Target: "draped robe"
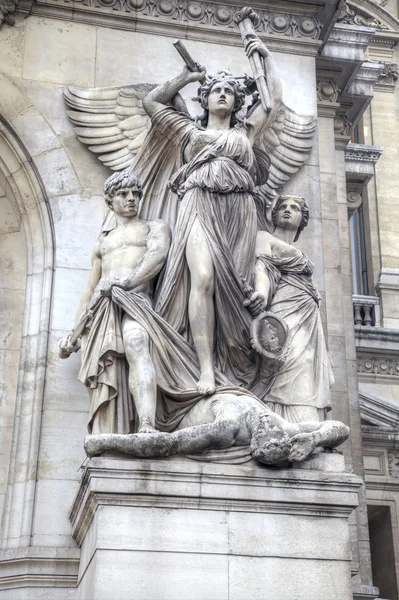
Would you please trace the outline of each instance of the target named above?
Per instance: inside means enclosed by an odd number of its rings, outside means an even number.
[[[262,399],[270,385],[270,379],[263,371],[260,357],[251,349],[250,338],[251,316],[243,304],[248,294],[246,287],[254,284],[254,263],[257,228],[257,214],[253,196],[258,175],[258,165],[244,125],[236,125],[220,135],[216,141],[210,143],[172,176],[169,184],[181,200],[179,211],[173,234],[173,239],[164,271],[157,289],[155,309],[172,327],[187,339],[192,340],[188,319],[188,304],[190,288],[190,279],[186,256],[186,245],[193,223],[198,220],[205,234],[214,269],[214,299],[215,321],[214,358],[216,367],[225,375],[232,385],[246,388]],[[152,119],[153,127],[169,138],[170,142],[181,147],[183,153],[188,143],[194,141],[199,129],[186,117],[167,107],[157,112]]]
[[[334,382],[331,363],[326,347],[319,308],[320,297],[312,277],[314,267],[310,260],[299,250],[293,248],[293,255],[289,257],[272,256],[261,254],[258,258],[265,266],[271,285],[269,310],[283,319],[288,326],[287,359],[278,373],[267,397],[267,404],[274,411],[290,421],[300,421],[300,407],[308,407],[316,409],[320,420],[324,420],[326,411],[330,410],[330,388]]]

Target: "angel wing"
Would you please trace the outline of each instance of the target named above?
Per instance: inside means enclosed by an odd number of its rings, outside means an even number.
[[[254,148],[256,153],[256,146],[270,157],[270,166],[267,181],[258,187],[255,200],[258,208],[259,215],[265,215],[268,208],[272,206],[280,188],[297,172],[307,159],[314,142],[314,136],[317,121],[313,116],[299,115],[282,103],[280,108],[271,126],[262,132],[256,140]]]
[[[89,146],[89,150],[98,155],[99,160],[113,170],[122,170],[130,166],[133,158],[140,148],[151,126],[150,120],[142,107],[142,100],[156,85],[145,83],[117,88],[92,88],[86,89],[69,86],[64,91],[64,97],[68,107],[72,109],[67,111],[67,115],[75,126],[74,130],[81,142]]]

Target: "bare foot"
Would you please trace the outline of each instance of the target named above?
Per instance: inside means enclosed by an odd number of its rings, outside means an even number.
[[[314,451],[317,446],[313,433],[300,433],[291,438],[291,442],[292,446],[288,459],[293,461],[300,462],[304,460]]]
[[[197,388],[200,393],[204,395],[209,395],[215,393],[215,378],[213,373],[203,372],[201,375],[197,385]]]
[[[142,418],[140,422],[140,426],[138,432],[138,433],[143,434],[157,433],[157,430],[151,424],[150,420],[146,418]]]

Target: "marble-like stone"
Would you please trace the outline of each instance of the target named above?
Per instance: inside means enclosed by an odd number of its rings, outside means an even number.
[[[60,142],[48,125],[40,113],[33,107],[15,117],[12,122],[12,125],[20,136],[32,156],[61,146]]]
[[[138,599],[233,598],[240,599],[244,597],[264,598],[266,589],[269,597],[287,600],[299,598],[317,600],[350,600],[350,551],[347,518],[356,500],[356,490],[360,480],[352,475],[312,471],[278,471],[258,467],[230,466],[227,473],[224,465],[207,465],[180,459],[176,461],[134,461],[96,458],[91,460],[87,468],[71,514],[75,535],[82,547],[78,592],[78,598],[86,598],[89,592],[97,599],[107,598],[112,591],[115,600],[132,596]],[[149,563],[153,576],[148,578]]]
[[[58,267],[55,276],[52,318],[52,330],[70,331],[73,325],[75,319],[75,315],[79,305],[80,296],[86,288],[90,272],[89,270],[68,268],[69,269]],[[72,299],[68,293],[71,288],[76,291],[76,295]]]
[[[23,78],[52,83],[80,85],[89,87],[94,85],[94,78],[96,47],[96,28],[91,26],[52,19],[47,20],[43,18],[33,16],[27,21],[24,56]],[[57,51],[49,52],[49,48],[57,48]]]
[[[44,153],[35,157],[35,161],[45,185],[49,196],[61,196],[76,193],[80,187],[73,168],[65,151],[63,148],[57,148]]]
[[[91,270],[91,260],[92,248],[98,236],[105,213],[105,204],[102,196],[96,196],[86,199],[76,195],[62,196],[51,199],[51,205],[57,242],[56,266],[61,268]]]

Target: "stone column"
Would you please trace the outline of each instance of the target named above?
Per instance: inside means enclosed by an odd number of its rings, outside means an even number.
[[[319,102],[318,134],[323,236],[325,287],[326,301],[326,322],[328,346],[334,368],[335,384],[332,391],[333,418],[341,420],[351,427],[351,436],[344,448],[345,458],[349,469],[363,477],[360,419],[358,400],[357,369],[353,317],[351,265],[345,169],[344,149],[349,140],[346,129],[343,135],[338,134],[334,144],[334,118],[338,105],[333,103]],[[369,543],[364,488],[363,484],[359,493],[360,506],[351,520],[353,545],[352,552],[353,567],[357,572],[355,579],[356,583],[372,586]],[[345,120],[340,118],[338,126],[345,124]]]
[[[370,244],[374,251],[371,257],[372,265],[372,274],[376,291],[380,298],[382,314],[382,326],[388,328],[399,328],[399,211],[397,197],[397,191],[399,184],[399,175],[398,170],[399,152],[397,103],[394,92],[398,74],[398,64],[391,62],[384,62],[384,69],[376,86],[373,101],[364,118],[364,132],[365,142],[383,146],[384,152],[375,167],[375,176],[368,187],[370,236],[379,242]],[[377,254],[375,248],[380,249]]]

